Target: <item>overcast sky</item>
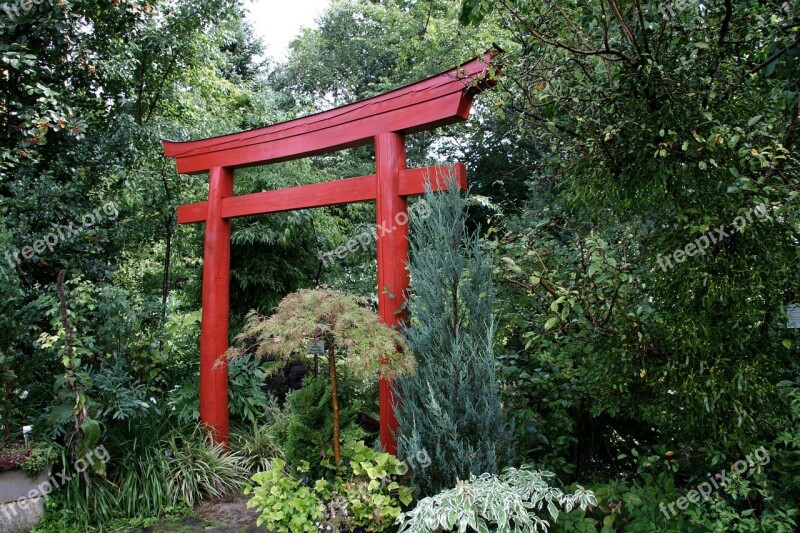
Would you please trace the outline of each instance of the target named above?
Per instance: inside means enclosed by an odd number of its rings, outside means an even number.
[[[312,27],[316,25],[314,21],[330,3],[330,0],[246,0],[245,5],[250,14],[248,18],[258,36],[262,37],[266,46],[266,55],[279,59],[285,58],[289,43],[299,32],[302,27]]]

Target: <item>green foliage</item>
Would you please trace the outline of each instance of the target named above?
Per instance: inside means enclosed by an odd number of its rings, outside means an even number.
[[[39,445],[32,448],[31,453],[20,463],[20,467],[30,475],[35,476],[39,474],[55,460],[57,455],[52,445]]]
[[[501,475],[483,474],[478,477],[472,476],[469,482],[459,482],[456,487],[419,501],[415,509],[400,516],[399,521],[399,532],[422,533],[441,531],[476,531],[486,533],[493,531],[508,533],[515,531],[528,532],[547,531],[551,524],[557,520],[561,512],[569,513],[575,508],[586,509],[598,503],[593,493],[578,486],[574,493],[569,494],[551,486],[547,481],[555,474],[531,470],[510,468]]]
[[[278,533],[322,530],[335,532],[352,531],[358,527],[367,527],[372,531],[381,532],[389,529],[401,512],[401,505],[408,505],[412,498],[412,490],[400,484],[397,479],[406,473],[406,466],[390,454],[376,452],[360,442],[350,441],[344,448],[344,456],[349,466],[344,478],[337,473],[331,477],[318,479],[312,486],[286,470],[286,463],[280,459],[273,459],[271,469],[253,476],[256,487],[247,486],[245,494],[254,494],[247,506],[258,508],[261,512],[259,523]],[[309,472],[309,463],[303,462],[297,471],[301,477]]]
[[[316,522],[323,517],[323,504],[321,499],[312,488],[306,485],[299,479],[284,472],[285,462],[278,458],[274,458],[270,470],[254,475],[252,479],[258,485],[254,488],[248,485],[245,489],[245,494],[254,494],[248,503],[248,507],[257,507],[261,512],[258,521],[259,526],[264,525],[278,533],[312,532],[317,530]],[[299,472],[305,471],[302,464]]]
[[[231,275],[232,291],[239,295],[232,303],[232,311],[238,324],[251,309],[264,313],[272,312],[286,294],[317,283],[320,275],[320,262],[316,251],[325,246],[326,238],[319,234],[317,228],[324,228],[336,235],[338,224],[326,210],[304,210],[242,219],[234,223],[231,241],[233,262]],[[330,180],[331,176],[307,160],[303,160],[238,171],[236,179],[236,193],[241,194]],[[281,115],[274,122],[289,118]],[[270,261],[264,261],[264,257],[271,257]]]
[[[66,509],[61,506],[60,502],[51,498],[45,500],[45,514],[41,522],[33,529],[31,533],[85,533],[86,529],[80,526],[74,519],[74,512]]]
[[[797,424],[800,414],[796,384],[785,382],[781,384],[781,394],[793,399],[789,429],[781,433],[773,443],[748,454],[751,458],[746,471],[739,474],[735,469],[735,462],[747,456],[729,457],[712,450],[700,455],[697,461],[687,453],[679,455],[665,447],[657,447],[645,453],[634,449],[631,453],[637,474],[633,479],[606,482],[593,487],[599,504],[588,512],[576,511],[560,517],[558,525],[560,531],[595,531],[594,526],[602,523],[605,531],[694,531],[699,529],[712,531],[795,531],[799,512],[797,501],[800,443],[797,439]],[[719,487],[708,484],[705,488],[710,496],[681,506],[680,499],[686,500],[688,491],[700,489],[699,483],[708,483],[710,472],[725,471],[726,482],[719,478]]]
[[[769,483],[765,470],[750,472],[742,476],[733,471],[728,474],[729,481],[718,490],[714,490],[708,499],[701,499],[696,503],[689,501],[683,511],[675,504],[681,498],[686,499],[688,489],[676,487],[676,477],[664,471],[655,476],[645,475],[643,483],[611,482],[593,488],[598,503],[593,509],[578,510],[559,516],[556,531],[597,531],[598,525],[605,532],[620,531],[641,532],[666,531],[673,532],[696,531],[795,531],[799,511],[794,503],[783,500]]]
[[[579,400],[565,389],[564,405],[581,405],[585,417],[604,412],[641,421],[642,425],[681,439],[721,438],[725,447],[735,447],[771,425],[764,413],[775,412],[774,384],[791,374],[791,354],[782,343],[786,339],[784,309],[797,296],[796,247],[786,245],[797,236],[796,179],[791,145],[796,139],[791,125],[797,109],[796,80],[781,69],[797,55],[790,46],[798,29],[782,22],[793,18],[795,6],[767,7],[756,2],[741,2],[701,12],[689,4],[669,17],[639,4],[599,26],[588,21],[602,16],[603,2],[572,6],[550,27],[537,15],[540,3],[491,5],[498,15],[516,17],[514,27],[531,31],[507,36],[515,43],[503,61],[514,84],[506,86],[501,104],[524,112],[516,115],[523,134],[555,139],[543,156],[547,165],[533,175],[533,186],[552,201],[536,203],[508,229],[515,265],[522,270],[508,277],[510,291],[521,289],[508,308],[537,299],[531,313],[513,313],[531,324],[512,334],[530,357],[526,370],[560,368],[556,386],[565,385],[576,372],[583,394]],[[663,257],[724,223],[732,234],[708,251],[662,269]],[[769,206],[769,217],[732,231],[732,222],[762,202]],[[573,54],[569,68],[551,81],[525,70],[535,62],[537,72],[558,68]],[[683,406],[666,414],[661,406],[676,400]],[[466,2],[465,9],[483,3],[488,13],[489,2]],[[531,396],[548,397],[534,386]],[[776,53],[773,63],[759,61]],[[600,377],[596,368],[611,370]]]
[[[371,531],[381,532],[390,528],[401,512],[401,505],[409,506],[413,498],[413,490],[409,487],[401,485],[398,479],[406,474],[407,466],[392,455],[376,451],[368,447],[362,442],[349,441],[344,450],[344,456],[349,463],[351,472],[344,478],[337,476],[330,482],[318,481],[314,488],[321,494],[325,503],[325,515],[320,525],[326,530],[330,527],[335,531],[345,528],[351,531],[358,527],[367,528]]]
[[[49,401],[50,385],[37,382],[36,378],[41,373],[44,361],[40,358],[33,356],[25,340],[28,335],[36,334],[36,329],[30,326],[43,308],[36,298],[26,299],[26,291],[19,273],[4,261],[0,261],[0,424],[4,428],[0,440],[10,440],[12,434],[15,438],[22,426],[29,421],[29,413],[39,411]],[[6,220],[0,220],[0,247],[7,250],[13,241],[13,235],[8,231]]]
[[[269,374],[268,363],[263,362],[259,357],[247,356],[231,360],[229,367],[229,413],[234,419],[253,424],[261,418],[264,412],[264,407],[270,403],[270,398],[264,390],[264,381]]]
[[[138,454],[128,454],[128,461],[119,473],[120,477],[117,491],[111,494],[115,497],[112,502],[111,517],[158,517],[166,507],[172,505],[175,493],[169,476],[173,474],[165,468],[165,450],[155,447],[142,447]],[[93,488],[88,493],[92,498]],[[104,483],[104,481],[97,481],[94,483]],[[191,492],[189,498],[195,495]]]
[[[94,527],[105,528],[119,520],[158,518],[175,509],[193,505],[203,498],[220,497],[240,491],[247,476],[247,459],[239,452],[228,453],[222,446],[212,444],[204,431],[196,426],[181,426],[168,416],[154,412],[147,412],[134,418],[114,424],[104,436],[104,444],[109,458],[105,477],[88,472],[90,484],[74,470],[74,460],[65,450],[53,468],[54,472],[63,472],[70,480],[51,496],[52,504],[48,509],[46,524],[59,524],[64,522],[77,525],[82,532]]]
[[[373,2],[366,0],[337,1],[320,17],[319,29],[306,30],[292,43],[289,61],[274,74],[283,90],[298,100],[295,104],[299,107],[324,105],[332,107],[369,97],[424,78],[457,65],[470,53],[469,44],[457,33],[453,2],[437,0],[425,3],[402,1]],[[392,32],[384,31],[391,26]],[[441,52],[432,54],[431,49]]]
[[[45,517],[30,533],[85,533],[90,529],[75,523],[75,513],[60,506],[60,502],[53,500],[45,500]],[[183,518],[192,516],[193,509],[183,506],[177,507],[168,507],[164,509],[162,518],[157,516],[114,519],[104,526],[104,530],[117,531],[127,531],[131,528],[138,529],[151,528],[164,518]]]
[[[499,124],[516,124],[511,130],[489,132],[511,146],[529,146],[509,162],[529,175],[530,197],[520,213],[496,213],[496,248],[504,402],[515,421],[521,454],[573,480],[593,480],[598,487],[613,486],[609,479],[623,480],[603,513],[589,513],[583,526],[605,522],[610,530],[660,531],[658,502],[670,502],[704,480],[710,468],[737,460],[759,445],[770,449],[773,460],[760,479],[747,479],[748,489],[731,486],[731,492],[674,520],[674,530],[744,528],[787,529],[797,500],[796,458],[778,441],[793,442],[791,399],[778,384],[797,381],[797,331],[786,329],[786,306],[798,299],[798,170],[797,4],[744,2],[642,4],[613,2],[562,3],[462,1],[462,20],[492,30],[504,49],[503,73],[491,113]],[[703,254],[688,248],[709,234],[719,238]],[[661,457],[645,467],[629,453],[636,448],[644,458]],[[676,459],[663,460],[665,451],[672,451]]]
[[[164,511],[163,517],[159,518],[155,517],[135,518],[121,519],[113,521],[109,525],[109,529],[113,531],[125,531],[131,528],[136,529],[145,529],[152,528],[157,525],[160,521],[172,519],[173,520],[185,518],[193,516],[194,512],[193,508],[186,506],[180,506],[176,507],[167,507]]]
[[[776,472],[777,479],[775,486],[783,488],[789,501],[800,501],[800,381],[792,382],[786,382],[778,383],[781,388],[781,396],[790,404],[790,415],[787,423],[779,432],[770,452],[773,463],[772,469]]]
[[[199,328],[198,313],[169,315],[164,331],[149,327],[153,322],[157,323],[159,310],[152,299],[133,294],[123,289],[96,285],[84,279],[67,281],[68,317],[75,330],[75,350],[80,366],[75,377],[82,383],[88,415],[102,423],[119,420],[127,420],[152,407],[150,399],[162,396],[162,388],[183,379],[189,368],[197,365],[195,345]],[[49,330],[39,335],[36,348],[46,359],[53,358],[65,344],[66,333],[59,315],[58,303],[51,293],[40,298],[44,306],[44,313],[51,317]],[[54,401],[51,397],[45,424],[54,436],[64,435],[69,429],[70,412],[74,402],[62,392]],[[58,388],[63,389],[65,381],[63,375],[55,378]],[[60,371],[49,365],[50,377]],[[52,383],[49,393],[52,397]]]
[[[397,410],[399,424],[398,451],[400,457],[411,457],[424,450],[433,458],[432,466],[414,472],[414,485],[425,495],[432,494],[474,474],[495,473],[510,459],[510,444],[500,403],[500,392],[495,370],[492,262],[477,235],[470,234],[466,227],[466,201],[452,181],[448,193],[426,192],[425,199],[430,208],[430,216],[415,222],[411,239],[411,256],[409,266],[411,285],[409,303],[410,324],[403,332],[418,361],[417,375],[397,380],[398,394],[403,399]]]
[[[751,476],[744,477],[732,471],[729,482],[725,486],[724,495],[717,495],[697,507],[689,506],[681,518],[693,529],[718,532],[739,532],[762,531],[789,532],[797,530],[797,518],[800,514],[797,504],[784,501],[770,486],[766,475],[756,472]],[[763,507],[756,505],[758,501]]]
[[[298,465],[305,461],[314,465],[314,473],[318,475],[321,467],[317,466],[328,450],[333,427],[333,415],[330,408],[331,398],[331,386],[324,380],[309,376],[304,381],[304,386],[300,389],[289,394],[286,400],[291,410],[291,417],[285,431],[285,440],[282,446],[289,463]],[[348,421],[346,415],[342,421],[345,427]]]

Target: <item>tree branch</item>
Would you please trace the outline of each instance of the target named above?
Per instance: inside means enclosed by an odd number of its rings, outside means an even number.
[[[798,35],[794,42],[777,51],[761,63],[739,76],[739,77],[729,90],[725,92],[721,100],[724,101],[728,99],[746,80],[750,76],[762,70],[778,59],[780,57],[800,44],[800,35]]]
[[[732,0],[725,0],[725,15],[722,22],[719,39],[718,41],[719,45],[723,45],[728,32],[730,23],[732,18],[733,9],[732,8]]]

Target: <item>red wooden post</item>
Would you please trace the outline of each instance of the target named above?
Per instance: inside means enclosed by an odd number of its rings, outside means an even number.
[[[222,199],[233,195],[234,170],[215,166],[210,172],[205,235],[202,298],[203,308],[200,343],[200,421],[207,426],[216,442],[227,445],[229,441],[228,398],[228,370],[224,355],[228,349],[230,248],[231,222],[222,218]]]
[[[402,310],[409,284],[409,279],[406,263],[409,249],[408,236],[408,227],[407,198],[400,194],[400,172],[406,168],[406,159],[404,137],[401,133],[379,133],[375,138],[376,178],[377,182],[376,193],[378,281],[379,313],[384,323],[390,326],[401,323],[405,314]],[[394,410],[395,402],[394,393],[391,382],[381,378],[380,385],[380,429],[382,446],[389,453],[396,455],[397,450],[395,436],[397,429],[397,422]]]

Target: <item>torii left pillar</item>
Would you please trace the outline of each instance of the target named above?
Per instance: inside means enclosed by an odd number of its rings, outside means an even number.
[[[228,349],[230,290],[230,252],[231,220],[222,218],[222,199],[233,195],[234,171],[220,166],[210,170],[208,205],[205,234],[202,297],[202,313],[200,347],[200,379],[199,390],[201,419],[211,431],[216,442],[229,445],[228,377],[227,361],[224,355]]]

